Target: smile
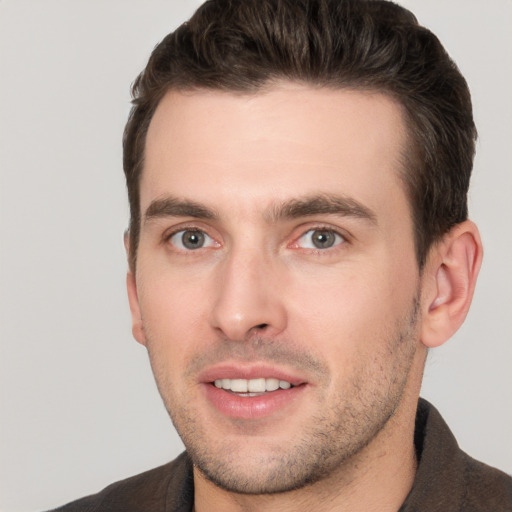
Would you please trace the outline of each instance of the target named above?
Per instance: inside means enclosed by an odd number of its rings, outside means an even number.
[[[282,368],[277,365],[260,362],[229,361],[208,367],[199,373],[197,377],[208,407],[212,407],[215,413],[225,418],[251,421],[283,417],[285,411],[290,414],[294,414],[301,400],[309,396],[310,382],[306,375],[298,370]]]
[[[239,394],[241,396],[250,397],[259,396],[264,393],[275,391],[279,389],[286,390],[293,387],[291,383],[285,380],[281,380],[276,378],[237,379],[224,378],[215,380],[213,385],[217,388]]]

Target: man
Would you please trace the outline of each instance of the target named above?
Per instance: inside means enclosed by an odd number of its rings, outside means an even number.
[[[147,348],[158,389],[188,451],[170,464],[116,484],[59,510],[229,511],[248,510],[504,511],[512,509],[512,478],[461,453],[443,420],[431,405],[418,399],[426,351],[445,342],[462,325],[471,301],[483,253],[477,228],[467,217],[467,196],[476,136],[467,84],[434,35],[418,25],[411,13],[391,3],[336,0],[212,0],[158,46],[134,86],[134,106],[124,134],[124,159],[132,217],[126,239],[129,268],[127,282],[135,339]]]

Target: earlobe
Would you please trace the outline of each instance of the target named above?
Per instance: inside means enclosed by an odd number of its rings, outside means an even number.
[[[424,283],[424,309],[421,337],[423,344],[429,348],[437,347],[449,339],[458,329],[462,324],[470,307],[483,254],[481,239],[476,225],[469,220],[455,226],[442,240],[432,248],[425,270]]]
[[[137,342],[138,342],[145,346],[146,342],[139,302],[135,276],[132,270],[128,270],[126,281],[128,297],[132,320],[132,333]],[[129,230],[124,231],[124,244],[127,257],[130,261],[130,241]]]
[[[131,271],[128,271],[126,280],[128,296],[132,320],[132,333],[137,342],[138,342],[146,347],[146,338],[139,303],[135,277]]]

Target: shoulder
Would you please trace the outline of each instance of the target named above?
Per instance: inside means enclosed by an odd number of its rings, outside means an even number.
[[[466,454],[462,454],[465,461],[465,469],[464,474],[465,484],[465,494],[463,501],[466,509],[476,512],[486,512],[490,510],[498,512],[512,511],[512,477],[497,469],[489,466],[472,458]]]
[[[175,460],[167,464],[112,484],[96,494],[85,497],[53,510],[52,512],[115,512],[119,511],[142,512],[161,512],[169,510],[187,510],[186,506],[191,494],[193,495],[192,472],[192,466],[187,454],[183,453]]]
[[[399,512],[508,512],[512,512],[512,477],[497,469],[475,460],[460,449],[452,433],[437,410],[425,400],[420,400],[416,418],[415,442],[418,458],[418,467],[413,487]]]

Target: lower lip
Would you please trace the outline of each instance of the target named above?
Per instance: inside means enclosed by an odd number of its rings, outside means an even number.
[[[217,410],[225,416],[236,419],[261,419],[272,415],[286,408],[300,396],[304,391],[306,386],[304,384],[284,390],[282,389],[270,392],[260,396],[250,397],[243,397],[225,390],[218,388],[211,384],[205,384],[204,386],[207,398],[214,406]]]

